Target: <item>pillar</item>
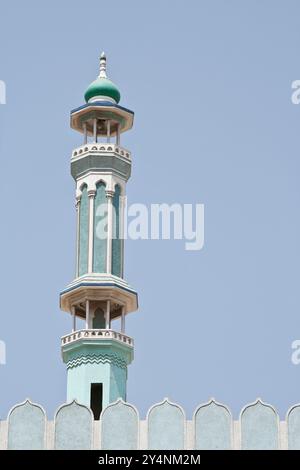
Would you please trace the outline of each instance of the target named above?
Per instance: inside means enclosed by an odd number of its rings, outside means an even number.
[[[118,124],[117,127],[116,142],[116,143],[119,147],[120,143],[120,124]]]
[[[94,142],[97,143],[97,121],[96,117],[93,121],[93,132]]]
[[[75,306],[72,306],[71,312],[72,316],[72,332],[76,331],[76,319],[75,310]]]
[[[105,319],[106,317],[106,329],[110,329],[110,300],[108,300],[107,303],[106,314]]]
[[[121,325],[121,333],[125,334],[125,307],[122,307]]]
[[[88,272],[91,273],[93,272],[93,262],[94,240],[94,203],[96,192],[95,190],[90,190],[89,192],[88,190],[89,202],[89,231],[88,252]]]
[[[109,119],[107,122],[107,142],[110,143],[111,131],[111,122]]]
[[[112,270],[112,247],[113,225],[113,198],[114,192],[109,190],[106,191],[107,201],[107,254],[107,263],[106,270],[108,274],[111,274]]]
[[[80,276],[79,275],[79,259],[80,245],[79,247],[80,241],[80,205],[81,199],[79,196],[76,200],[76,216],[77,220],[76,237],[76,277]]]
[[[86,329],[89,329],[90,327],[90,303],[88,299],[86,302]]]
[[[87,144],[87,123],[85,122],[83,123],[84,139],[84,145]]]

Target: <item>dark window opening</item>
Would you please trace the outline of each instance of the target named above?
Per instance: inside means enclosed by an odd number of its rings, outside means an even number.
[[[105,329],[105,316],[104,311],[100,308],[98,308],[95,312],[93,320],[93,324],[92,328],[95,329]]]
[[[94,415],[94,420],[99,420],[102,409],[103,391],[103,384],[101,383],[92,383],[91,386],[91,394],[90,407]]]

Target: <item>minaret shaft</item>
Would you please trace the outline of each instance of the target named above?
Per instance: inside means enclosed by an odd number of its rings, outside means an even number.
[[[123,253],[124,253],[122,226],[124,206],[123,202],[126,192],[126,185],[131,173],[131,153],[120,145],[120,134],[131,128],[133,123],[133,112],[118,105],[119,92],[106,75],[106,59],[103,54],[100,59],[100,73],[98,79],[92,83],[86,93],[87,104],[71,112],[71,127],[83,134],[83,145],[73,151],[71,159],[71,172],[76,184],[77,237],[76,274],[74,281],[62,292],[60,298],[61,308],[72,315],[72,332],[62,338],[62,357],[67,366],[67,401],[75,399],[93,409],[95,418],[99,417],[99,410],[118,398],[126,399],[127,366],[133,361],[133,339],[125,335],[125,316],[138,309],[137,294],[123,279],[124,265]],[[121,325],[121,331],[114,330],[114,322],[119,318]]]

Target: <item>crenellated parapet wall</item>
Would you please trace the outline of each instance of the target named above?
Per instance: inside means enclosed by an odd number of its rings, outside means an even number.
[[[132,405],[120,399],[103,410],[99,421],[94,421],[92,413],[90,409],[76,402],[62,405],[57,411],[53,421],[48,421],[43,407],[28,400],[12,408],[6,421],[0,421],[0,449],[71,449],[131,450],[142,449],[169,450],[240,449],[293,450],[300,449],[300,404],[293,406],[287,413],[285,421],[281,421],[275,409],[259,399],[243,408],[237,421],[233,420],[230,410],[224,405],[212,400],[197,407],[191,420],[187,420],[183,408],[167,399],[152,406],[148,412],[145,420],[141,420],[137,409]]]

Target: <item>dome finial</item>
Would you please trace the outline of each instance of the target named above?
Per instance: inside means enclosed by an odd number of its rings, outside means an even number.
[[[86,102],[105,101],[109,101],[115,104],[120,102],[120,93],[116,85],[107,77],[106,70],[106,56],[103,51],[99,59],[100,61],[100,70],[97,79],[92,82],[89,86],[85,93],[85,98]]]
[[[100,67],[99,78],[107,78],[106,71],[106,56],[104,52],[102,52],[100,58]]]

